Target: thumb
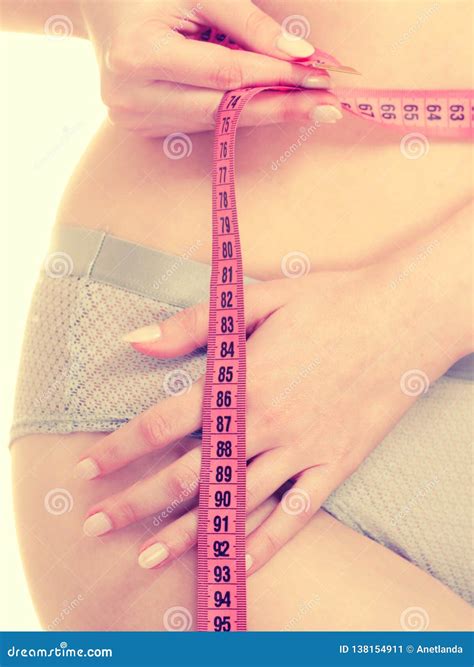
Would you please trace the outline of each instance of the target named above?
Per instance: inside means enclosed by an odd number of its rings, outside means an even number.
[[[145,354],[163,359],[173,358],[187,354],[207,344],[209,317],[209,302],[207,301],[184,310],[158,324],[153,324],[128,333],[122,338],[126,342],[131,343],[134,349]],[[246,286],[245,293],[246,328],[251,329],[261,320],[267,317],[284,303],[287,295],[286,290],[278,287],[277,282],[285,285],[284,281],[270,281]],[[216,314],[216,324],[218,328],[222,323],[227,333],[236,329],[235,316],[235,311],[219,310]]]
[[[314,47],[301,36],[291,34],[285,30],[283,26],[253,4],[252,0],[239,0],[239,2],[225,2],[219,0],[215,2],[207,2],[202,13],[212,24],[230,36],[240,45],[250,50],[274,57],[287,59],[292,58],[309,58],[315,51]],[[302,16],[301,18],[306,36],[309,34],[309,24]]]

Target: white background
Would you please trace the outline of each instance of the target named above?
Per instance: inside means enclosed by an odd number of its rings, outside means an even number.
[[[0,420],[0,497],[2,522],[0,528],[0,630],[37,630],[39,626],[26,586],[16,542],[11,494],[10,461],[8,442],[16,374],[26,316],[33,287],[46,250],[57,207],[69,176],[104,114],[100,99],[98,73],[92,48],[88,42],[71,38],[58,40],[51,37],[10,34],[0,34],[0,147],[0,221],[0,285],[3,315],[0,330],[1,405]]]

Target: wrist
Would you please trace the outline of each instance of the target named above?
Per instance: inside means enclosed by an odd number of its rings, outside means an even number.
[[[418,336],[426,351],[438,348],[439,365],[448,367],[460,358],[473,351],[472,286],[472,202],[450,217],[448,221],[394,254],[386,261],[364,269],[377,286],[381,299],[381,311],[387,311],[385,319],[390,326],[395,322],[400,332],[405,331],[414,338]]]

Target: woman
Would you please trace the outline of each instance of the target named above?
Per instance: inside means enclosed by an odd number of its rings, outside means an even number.
[[[199,432],[207,320],[206,294],[210,256],[210,128],[222,90],[247,84],[283,82],[307,87],[294,95],[265,94],[250,107],[238,138],[238,204],[246,274],[259,282],[248,286],[248,509],[249,629],[395,629],[411,627],[414,617],[431,629],[468,628],[471,594],[468,551],[470,507],[469,444],[471,428],[466,362],[440,377],[472,351],[470,297],[472,174],[464,168],[471,146],[454,142],[427,142],[420,160],[407,159],[397,134],[343,115],[324,71],[312,74],[292,59],[311,55],[311,45],[280,32],[296,18],[308,40],[364,73],[361,85],[396,88],[472,88],[467,3],[413,4],[281,2],[248,3],[184,3],[68,4],[67,9],[35,4],[22,26],[33,30],[55,12],[73,13],[74,33],[91,37],[101,65],[103,94],[111,113],[78,166],[60,206],[54,241],[33,304],[19,384],[12,449],[20,539],[32,593],[42,622],[48,628],[63,600],[80,599],[67,621],[70,629],[187,629],[194,628],[196,497],[200,455]],[[240,53],[182,38],[214,23],[253,53]],[[72,511],[57,517],[42,501],[57,488],[75,498]],[[457,34],[455,55],[431,47],[447,34]],[[8,25],[18,27],[18,16],[5,5]],[[176,159],[176,140],[184,146],[184,158]]]

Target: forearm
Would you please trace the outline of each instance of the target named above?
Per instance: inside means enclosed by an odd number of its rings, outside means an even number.
[[[72,36],[87,37],[79,0],[0,0],[0,26],[3,31],[19,32],[42,33],[48,34],[48,24],[50,30],[54,30],[53,16],[59,21],[62,17],[66,31]]]
[[[472,200],[456,212],[445,222],[407,247],[395,253],[385,265],[375,268],[386,287],[382,308],[389,311],[388,317],[397,320],[400,339],[404,335],[419,347],[419,357],[435,379],[457,360],[473,351],[473,324],[472,257],[473,251]]]

